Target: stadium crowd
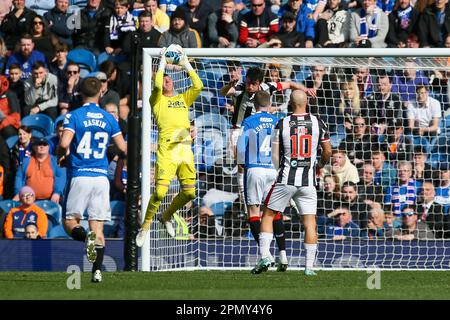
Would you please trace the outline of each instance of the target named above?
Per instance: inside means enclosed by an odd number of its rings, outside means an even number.
[[[57,166],[55,153],[65,114],[81,106],[80,82],[88,75],[97,77],[103,84],[100,105],[115,117],[126,137],[130,98],[130,48],[133,35],[139,36],[141,47],[166,47],[173,43],[186,48],[314,48],[403,48],[450,47],[450,6],[447,0],[327,0],[141,0],[3,0],[0,5],[0,200],[14,200],[13,209],[0,208],[0,234],[7,238],[27,236],[27,226],[42,238],[51,234],[41,231],[55,227],[40,214],[39,202],[61,205],[66,180],[65,169]],[[300,81],[310,96],[309,109],[328,124],[334,149],[331,164],[326,167],[320,180],[318,214],[319,235],[324,238],[339,240],[353,237],[411,239],[450,238],[450,179],[449,152],[450,138],[449,71],[424,71],[410,58],[401,70],[372,70],[366,67],[344,69],[317,65],[307,67],[308,71]],[[200,198],[193,201],[191,209],[201,227],[199,237],[245,236],[248,229],[244,206],[239,193],[235,163],[228,164],[217,158],[212,164],[198,163],[198,187]],[[194,108],[198,120],[206,112],[216,114],[227,130],[232,125],[236,106],[234,100],[219,93],[221,88],[231,82],[244,81],[247,68],[239,63],[229,61],[223,79],[215,82],[217,95],[205,101],[203,95]],[[127,162],[112,145],[107,151],[110,163],[111,201],[125,201],[127,186]],[[295,67],[267,63],[259,66],[267,84],[292,80]],[[275,93],[271,110],[281,117],[289,112],[286,93]],[[301,232],[301,225],[293,207],[288,209],[284,218],[289,231]],[[33,220],[19,218],[21,225],[13,225],[12,215],[26,214],[37,207]],[[123,235],[123,221],[119,222],[111,236]],[[43,115],[36,129],[36,115]],[[48,116],[47,127],[42,123]]]

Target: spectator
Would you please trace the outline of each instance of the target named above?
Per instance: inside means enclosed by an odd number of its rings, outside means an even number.
[[[352,133],[348,134],[345,139],[340,143],[339,149],[347,150],[346,151],[349,159],[354,165],[358,167],[362,165],[365,161],[370,160],[373,141],[372,140],[365,121],[366,121],[364,117],[357,116],[354,120],[352,127]]]
[[[154,26],[152,20],[152,15],[149,11],[145,11],[140,14],[138,18],[139,22],[139,26],[137,31],[126,34],[124,41],[124,45],[123,52],[127,56],[129,61],[131,61],[132,54],[131,50],[132,46],[132,41],[135,36],[139,39],[138,50],[139,56],[139,60],[138,65],[142,65],[142,48],[151,48],[158,47],[158,42],[162,34]],[[151,0],[152,2],[156,2],[155,0]]]
[[[25,238],[25,229],[28,224],[33,223],[37,225],[39,236],[45,239],[48,227],[48,219],[44,210],[39,207],[35,204],[35,192],[30,186],[25,186],[20,189],[20,193],[18,194],[17,199],[20,199],[21,204],[19,207],[11,209],[6,219],[4,227],[4,234],[7,239],[20,238]]]
[[[436,195],[434,186],[432,182],[427,181],[422,184],[422,204],[418,206],[417,214],[419,220],[428,224],[428,226],[432,231],[437,239],[450,238],[450,215],[445,213],[445,209],[442,205],[438,204],[435,200]]]
[[[419,20],[419,12],[415,9],[413,7],[410,0],[398,0],[398,1],[391,14],[388,15],[389,21],[389,31],[386,38],[386,42],[388,47],[395,48],[403,48],[407,47],[407,40],[409,35],[416,30],[416,26]]]
[[[46,22],[42,16],[38,15],[34,17],[32,25],[30,32],[33,38],[33,42],[35,43],[35,49],[44,54],[46,61],[51,62],[55,54],[55,47],[59,42],[58,38],[53,35],[48,29]]]
[[[50,64],[49,65],[49,72],[53,74],[57,77],[58,81],[58,83],[63,83],[66,79],[66,69],[68,61],[67,58],[68,54],[68,50],[67,45],[62,43],[59,43],[55,45],[55,55],[52,59]]]
[[[58,105],[60,114],[65,114],[70,111],[74,110],[83,105],[80,89],[81,85],[80,76],[80,69],[79,65],[73,62],[69,62],[65,70],[66,72],[66,76],[63,83],[58,89]]]
[[[126,33],[136,31],[136,26],[135,28],[136,22],[134,16],[128,11],[129,7],[128,0],[116,0],[115,3],[114,13],[110,17],[109,21],[105,24],[104,41],[104,47],[107,54],[112,55],[116,55],[121,54],[124,46],[124,40]]]
[[[209,15],[214,11],[210,6],[206,0],[188,0],[183,4],[178,7],[185,11],[187,15],[187,23],[189,27],[197,31],[205,48],[209,46],[207,34],[208,20]]]
[[[19,167],[23,164],[24,160],[31,157],[32,133],[32,128],[24,125],[21,125],[18,130],[18,141],[16,145],[10,150],[10,154],[11,162],[12,172],[16,173]]]
[[[64,120],[62,119],[55,123],[55,134],[51,137],[47,139],[49,144],[49,153],[54,156],[58,155],[56,153],[56,152],[58,144],[63,132],[63,124]]]
[[[400,229],[402,225],[401,221],[397,219],[393,213],[389,211],[386,211],[385,214],[385,219],[387,227],[387,229],[385,233],[385,236],[388,238],[392,238],[396,231]]]
[[[60,42],[67,44],[68,48],[70,49],[73,47],[72,36],[73,35],[76,23],[72,21],[73,17],[72,13],[68,13],[69,4],[69,0],[55,0],[55,7],[51,9],[51,10],[44,14],[44,18],[48,25],[51,32],[58,38]]]
[[[385,73],[378,74],[378,84],[375,91],[368,95],[367,98],[368,111],[371,125],[375,123],[382,126],[392,126],[393,122],[399,120],[404,119],[406,115],[404,115],[402,104],[398,94],[392,92],[392,87],[391,78]]]
[[[316,65],[311,67],[311,74],[304,82],[306,88],[312,88],[316,90],[316,97],[311,97],[309,101],[309,108],[311,113],[319,115],[329,126],[335,120],[334,101],[339,98],[339,93],[336,78],[327,73],[326,67],[322,65]]]
[[[7,60],[7,55],[6,57],[7,50],[6,45],[3,39],[0,34],[0,74],[4,74],[3,73],[6,66]]]
[[[433,97],[441,103],[442,111],[447,115],[450,105],[450,71],[441,69],[442,70],[436,70],[436,69],[431,72],[430,79],[431,90],[433,93]],[[450,65],[450,58],[436,59],[444,65]],[[445,47],[450,49],[450,34],[448,34],[445,39]]]
[[[376,0],[362,0],[362,8],[356,10],[351,13],[350,33],[350,37],[349,39],[353,47],[370,48],[383,48],[387,46],[385,40],[389,30],[389,21],[387,16],[380,8],[376,6]]]
[[[211,238],[215,237],[217,232],[216,229],[216,223],[214,213],[209,207],[205,206],[201,206],[198,210],[199,224],[199,238]]]
[[[109,88],[109,84],[108,83],[106,74],[104,72],[98,71],[100,72],[96,72],[89,75],[95,77],[102,82],[102,85],[100,99],[99,104],[103,109],[105,105],[111,103],[118,105],[120,104],[120,98],[118,93],[112,89]]]
[[[343,5],[341,0],[328,0],[324,12],[319,15],[316,26],[315,25],[317,47],[328,47],[332,48],[343,47],[348,42],[350,26],[350,13]]]
[[[442,114],[440,102],[429,96],[429,88],[424,85],[418,85],[416,89],[417,95],[416,102],[409,105],[408,110],[409,127],[412,133],[417,136],[432,137],[439,133],[439,125]]]
[[[388,187],[393,184],[396,180],[397,176],[397,170],[389,164],[386,160],[386,155],[384,151],[378,150],[373,150],[372,153],[371,163],[375,169],[374,184],[378,186],[382,186],[383,188]]]
[[[445,36],[450,33],[450,6],[448,6],[448,0],[435,0],[433,4],[427,7],[420,16],[418,24],[418,34],[421,46],[422,47],[444,47]]]
[[[119,195],[116,195],[114,199],[124,201],[127,190],[127,163],[126,158],[120,157],[119,157],[115,171],[114,178],[114,183],[115,189],[119,191]]]
[[[418,36],[414,33],[410,33],[408,37],[407,38],[406,43],[406,47],[409,48],[419,48],[420,46]]]
[[[282,6],[278,12],[278,16],[280,20],[284,16],[286,12],[292,13],[296,19],[296,31],[304,35],[306,48],[312,48],[314,44],[315,34],[315,21],[312,15],[314,11],[312,1],[294,0],[288,0],[288,2]]]
[[[130,87],[131,79],[129,73],[121,67],[117,66],[110,60],[103,62],[100,66],[99,71],[106,73],[108,83],[108,87],[112,89],[119,94],[120,99],[119,110],[119,117],[125,120],[127,120],[129,112],[130,91],[131,85]]]
[[[158,9],[158,4],[157,0],[144,0],[144,7],[145,11],[151,13],[152,20],[152,24],[157,31],[161,33],[165,32],[166,31],[170,28],[170,17],[163,11],[159,8]]]
[[[90,50],[97,55],[104,50],[103,43],[105,35],[105,27],[109,22],[111,11],[103,4],[101,0],[88,0],[86,7],[81,10],[79,14],[80,20],[80,26],[74,30],[73,39],[74,47],[84,48]]]
[[[416,239],[423,240],[434,240],[435,238],[433,233],[425,222],[418,220],[417,212],[415,210],[415,205],[407,205],[402,211],[402,225],[401,229],[397,230],[394,235],[394,239],[401,240],[412,240]]]
[[[14,92],[18,100],[20,109],[20,115],[22,119],[25,115],[24,112],[25,110],[24,105],[25,107],[25,102],[24,98],[25,94],[24,92],[25,88],[25,83],[23,79],[22,81],[22,71],[19,65],[15,64],[10,65],[9,80],[9,89],[13,92]]]
[[[25,238],[31,240],[42,239],[42,238],[39,234],[37,225],[35,223],[31,222],[27,224],[25,228]]]
[[[390,229],[390,227],[386,221],[385,214],[383,210],[379,208],[375,208],[370,210],[369,215],[369,220],[367,224],[367,237],[370,239],[384,238],[386,235],[386,231]]]
[[[55,0],[26,0],[25,4],[27,8],[32,9],[37,15],[41,15],[42,16],[53,8],[55,4]],[[82,0],[69,0],[72,1],[84,1]]]
[[[389,209],[390,212],[391,210],[398,218],[401,214],[403,208],[409,205],[416,205],[416,197],[418,189],[416,181],[412,175],[412,166],[410,162],[404,161],[400,161],[397,166],[398,170],[398,181],[391,186],[387,188],[385,196],[384,203]]]
[[[436,194],[435,199],[436,203],[443,205],[445,209],[445,213],[449,215],[450,201],[450,167],[447,162],[446,164],[441,164],[439,170],[440,168],[440,179],[438,187],[436,189]]]
[[[279,31],[278,20],[277,16],[275,15],[267,8],[264,0],[251,0],[251,11],[245,14],[242,18],[240,23],[239,38],[239,45],[251,48],[255,48],[267,41],[271,36]]]
[[[221,8],[218,10],[211,13],[208,18],[208,30],[207,32],[209,45],[210,47],[227,48],[232,48],[236,47],[239,35],[239,19],[234,0],[221,0]]]
[[[296,19],[295,15],[291,12],[288,11],[284,13],[281,19],[281,26],[277,36],[281,43],[281,47],[288,48],[297,48],[301,47],[303,48],[306,46],[304,33],[302,33],[296,30]]]
[[[25,99],[26,109],[25,114],[31,114],[44,113],[54,120],[58,115],[57,104],[58,106],[58,96],[57,98],[58,86],[56,75],[49,73],[44,63],[38,61],[32,65],[32,77],[25,82]]]
[[[349,237],[352,238],[360,236],[360,230],[359,226],[352,221],[352,215],[348,208],[344,206],[339,206],[332,212],[327,216],[330,218],[334,218],[334,221],[327,223],[326,228],[326,238],[334,240],[344,240]]]
[[[347,156],[347,154],[345,150],[338,149],[334,149],[332,155],[332,161],[331,168],[329,165],[325,167],[329,173],[336,175],[339,179],[339,185],[342,186],[345,182],[350,181],[356,184],[359,182],[359,177],[358,172],[356,168],[350,161]]]
[[[412,161],[412,148],[413,144],[410,138],[404,134],[404,130],[406,119],[400,117],[393,120],[393,125],[387,128],[387,149],[388,157],[390,162],[395,165],[397,161]]]
[[[363,198],[358,195],[358,189],[356,184],[350,181],[347,181],[342,185],[341,190],[341,200],[343,205],[347,206],[352,215],[352,221],[357,224],[358,224],[361,229],[365,229],[367,227],[369,206],[365,203]]]
[[[437,178],[434,173],[431,165],[427,163],[428,155],[424,147],[420,146],[416,146],[414,149],[413,174],[417,182],[421,184],[424,181],[430,181]]]
[[[19,190],[21,190],[23,186],[29,186],[35,190],[36,200],[50,200],[58,204],[63,193],[66,181],[66,170],[58,166],[56,157],[49,154],[49,144],[47,138],[39,138],[34,141],[32,145],[32,154],[30,158],[26,158],[21,166],[20,166],[15,179],[15,191],[16,195],[12,200],[19,200]]]
[[[187,16],[186,12],[182,9],[178,9],[172,14],[171,19],[170,29],[163,33],[159,41],[159,47],[167,47],[172,44],[177,44],[185,48],[200,48],[202,45],[200,37],[197,31],[193,29],[189,28],[187,21]]]
[[[2,136],[0,134],[0,201],[6,198],[10,198],[11,184],[13,179],[13,173],[11,169],[11,160],[9,154],[9,148]],[[0,211],[0,227],[2,224],[2,215]],[[0,230],[1,232],[1,227]]]
[[[171,18],[173,13],[176,11],[177,7],[187,2],[187,0],[160,0],[159,3],[159,8],[164,12]]]
[[[399,93],[400,97],[403,102],[412,102],[416,101],[416,86],[421,85],[429,86],[429,79],[423,75],[421,71],[417,70],[417,64],[412,60],[407,60],[403,69],[402,74],[394,76],[392,83],[392,92]]]
[[[358,193],[361,199],[366,203],[370,205],[374,202],[378,203],[382,203],[383,199],[383,189],[381,185],[374,185],[375,167],[369,162],[365,162],[361,170],[362,174],[360,177],[360,181],[357,186],[358,186]]]
[[[9,75],[9,69],[12,64],[17,64],[21,67],[22,71],[22,79],[26,80],[31,77],[32,66],[37,62],[41,62],[45,65],[46,60],[44,55],[40,52],[34,49],[34,43],[31,35],[25,33],[20,39],[20,47],[19,51],[10,56],[7,63],[5,73],[7,75]]]
[[[19,102],[14,92],[9,89],[9,81],[7,77],[0,75],[0,134],[5,140],[9,137],[17,134],[17,130],[20,125],[20,109]]]
[[[369,68],[365,67],[361,67],[359,68],[355,68],[354,70],[354,74],[353,78],[356,82],[359,90],[359,96],[361,99],[365,98],[374,92],[374,78],[370,73],[370,72]]]
[[[6,43],[8,50],[14,50],[17,42],[21,39],[21,35],[29,31],[33,20],[36,15],[36,13],[25,6],[25,0],[13,0],[14,9],[6,15],[2,22],[0,26],[0,32],[4,35],[4,39]]]
[[[323,179],[323,190],[318,192],[317,199],[318,197],[317,211],[318,217],[325,217],[336,207],[340,200],[340,196],[339,177],[332,175],[325,175]]]
[[[340,83],[340,100],[337,100],[337,110],[336,122],[331,122],[336,124],[337,127],[344,125],[347,132],[352,132],[352,125],[354,121],[356,116],[366,116],[367,112],[363,108],[362,102],[359,95],[359,90],[356,81],[348,79]]]

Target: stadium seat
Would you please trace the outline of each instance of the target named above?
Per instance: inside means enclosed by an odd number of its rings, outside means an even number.
[[[124,217],[125,213],[126,205],[124,201],[121,201],[115,200],[110,202],[111,210],[111,214],[112,218],[119,217]]]
[[[44,133],[39,130],[35,129],[32,129],[32,136],[35,138],[41,138],[45,136]]]
[[[12,200],[4,200],[0,201],[0,209],[6,213],[7,214],[13,208],[20,206],[21,204],[20,202]]]
[[[122,54],[118,55],[111,55],[105,52],[103,52],[98,55],[97,60],[96,70],[98,71],[99,67],[103,62],[107,61],[111,61],[115,63],[116,65],[121,63],[122,62],[126,61],[126,56]]]
[[[67,60],[79,64],[81,70],[80,71],[80,77],[84,78],[87,74],[96,70],[96,66],[97,64],[95,55],[90,51],[85,49],[74,49],[70,51],[69,51],[67,56]]]
[[[13,135],[15,136],[12,136],[6,139],[6,143],[9,149],[11,149],[17,144],[18,140],[18,136],[17,135]]]
[[[64,120],[66,115],[60,115],[55,119],[54,124],[54,128],[52,133],[55,133],[56,127],[59,122]]]
[[[53,131],[54,126],[53,121],[50,117],[44,114],[35,114],[31,115],[25,116],[21,121],[21,125],[25,125],[30,127],[36,131],[40,131],[42,134],[42,136],[47,136],[53,133],[54,129]],[[38,134],[34,135],[34,133],[33,134],[34,137]]]
[[[47,234],[47,238],[52,239],[70,239],[71,237],[67,234],[62,225],[57,225],[50,229]]]
[[[49,219],[49,221],[51,221],[54,226],[58,225],[62,223],[62,219],[61,214],[62,210],[60,205],[50,200],[40,200],[36,201],[36,205],[37,205],[45,211]]]

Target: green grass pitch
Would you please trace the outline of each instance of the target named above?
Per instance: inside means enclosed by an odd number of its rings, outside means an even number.
[[[184,300],[196,299],[201,300],[234,300],[273,299],[277,300],[330,299],[450,299],[450,272],[440,271],[380,271],[380,289],[368,290],[367,285],[368,278],[373,275],[363,271],[319,271],[318,277],[305,277],[301,271],[289,271],[282,273],[271,271],[258,275],[252,275],[247,271],[194,271],[190,272],[125,272],[103,273],[103,283],[90,283],[90,273],[82,273],[79,290],[69,290],[66,285],[69,274],[52,272],[0,272],[0,299],[98,299],[141,299]]]

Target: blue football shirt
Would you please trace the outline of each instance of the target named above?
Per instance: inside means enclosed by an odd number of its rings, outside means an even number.
[[[238,164],[244,164],[245,168],[260,167],[273,168],[271,146],[272,148],[271,139],[272,131],[273,131],[278,121],[277,117],[266,112],[259,112],[245,119],[242,123],[242,130],[238,141],[237,148]]]
[[[75,134],[70,146],[70,154],[68,158],[68,168],[67,172],[69,177],[84,176],[107,176],[108,168],[108,160],[106,155],[106,151],[111,138],[121,134],[118,122],[113,116],[101,108],[96,104],[86,104],[79,108],[67,114],[64,120],[63,129],[71,131]]]

